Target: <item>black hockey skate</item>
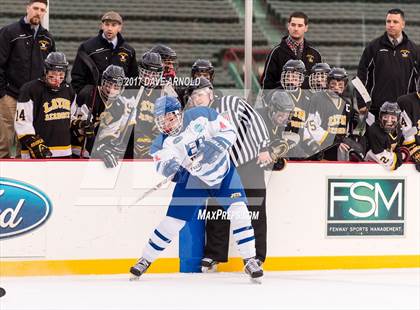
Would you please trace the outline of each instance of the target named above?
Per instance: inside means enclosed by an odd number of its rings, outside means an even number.
[[[201,269],[202,273],[207,273],[216,272],[217,270],[217,266],[218,262],[210,258],[203,258],[201,261]]]
[[[130,280],[138,280],[141,275],[146,272],[146,271],[149,267],[152,264],[143,258],[140,258],[134,266],[130,268],[131,277]]]
[[[258,262],[259,261],[255,258],[249,258],[244,261],[245,265],[244,269],[246,273],[250,276],[252,282],[261,284],[263,275],[263,270]]]

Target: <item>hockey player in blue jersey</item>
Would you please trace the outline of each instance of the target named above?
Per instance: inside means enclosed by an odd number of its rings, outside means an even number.
[[[157,257],[177,235],[187,222],[191,220],[196,213],[197,209],[204,207],[207,197],[214,197],[225,209],[231,218],[231,225],[238,250],[244,261],[246,273],[255,281],[259,282],[263,275],[263,271],[256,261],[255,241],[254,232],[248,210],[246,205],[247,201],[242,184],[234,166],[230,162],[228,148],[236,141],[236,132],[233,126],[213,109],[205,107],[198,107],[182,112],[180,103],[175,97],[163,96],[156,100],[154,113],[156,125],[161,133],[154,141],[150,152],[155,161],[157,172],[177,183],[173,192],[171,202],[168,208],[166,216],[153,232],[143,251],[142,257],[138,261],[130,270],[134,280],[140,277]]]

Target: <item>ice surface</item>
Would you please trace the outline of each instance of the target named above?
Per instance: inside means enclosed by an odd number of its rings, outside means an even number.
[[[261,285],[251,283],[246,275],[241,273],[183,274],[146,274],[138,281],[128,281],[128,275],[42,277],[8,277],[0,279],[0,285],[6,289],[7,293],[0,301],[0,310],[22,309],[101,309],[269,309],[379,309],[383,310],[388,309],[420,309],[420,269],[377,269],[373,270],[300,271],[280,272],[266,272]]]

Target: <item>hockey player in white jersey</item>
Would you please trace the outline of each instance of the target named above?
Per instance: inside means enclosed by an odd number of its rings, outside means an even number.
[[[236,138],[236,132],[233,126],[213,109],[205,107],[198,107],[182,112],[180,103],[175,97],[163,96],[156,100],[154,113],[156,125],[161,133],[154,141],[150,152],[155,161],[157,172],[177,183],[173,192],[171,202],[168,208],[166,216],[153,232],[143,251],[142,257],[138,261],[130,270],[134,279],[140,277],[157,257],[177,235],[187,222],[191,220],[198,209],[204,207],[207,197],[214,197],[231,216],[231,225],[238,250],[244,260],[245,271],[253,281],[260,282],[264,272],[255,259],[255,239],[250,217],[246,204],[247,200],[242,184],[234,166],[230,161],[228,149],[234,142]]]

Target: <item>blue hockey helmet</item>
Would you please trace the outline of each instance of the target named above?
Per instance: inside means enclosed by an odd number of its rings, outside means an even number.
[[[167,135],[177,135],[181,131],[182,127],[183,116],[181,104],[176,97],[166,96],[162,96],[155,101],[154,113],[155,119],[155,123],[160,132]]]

